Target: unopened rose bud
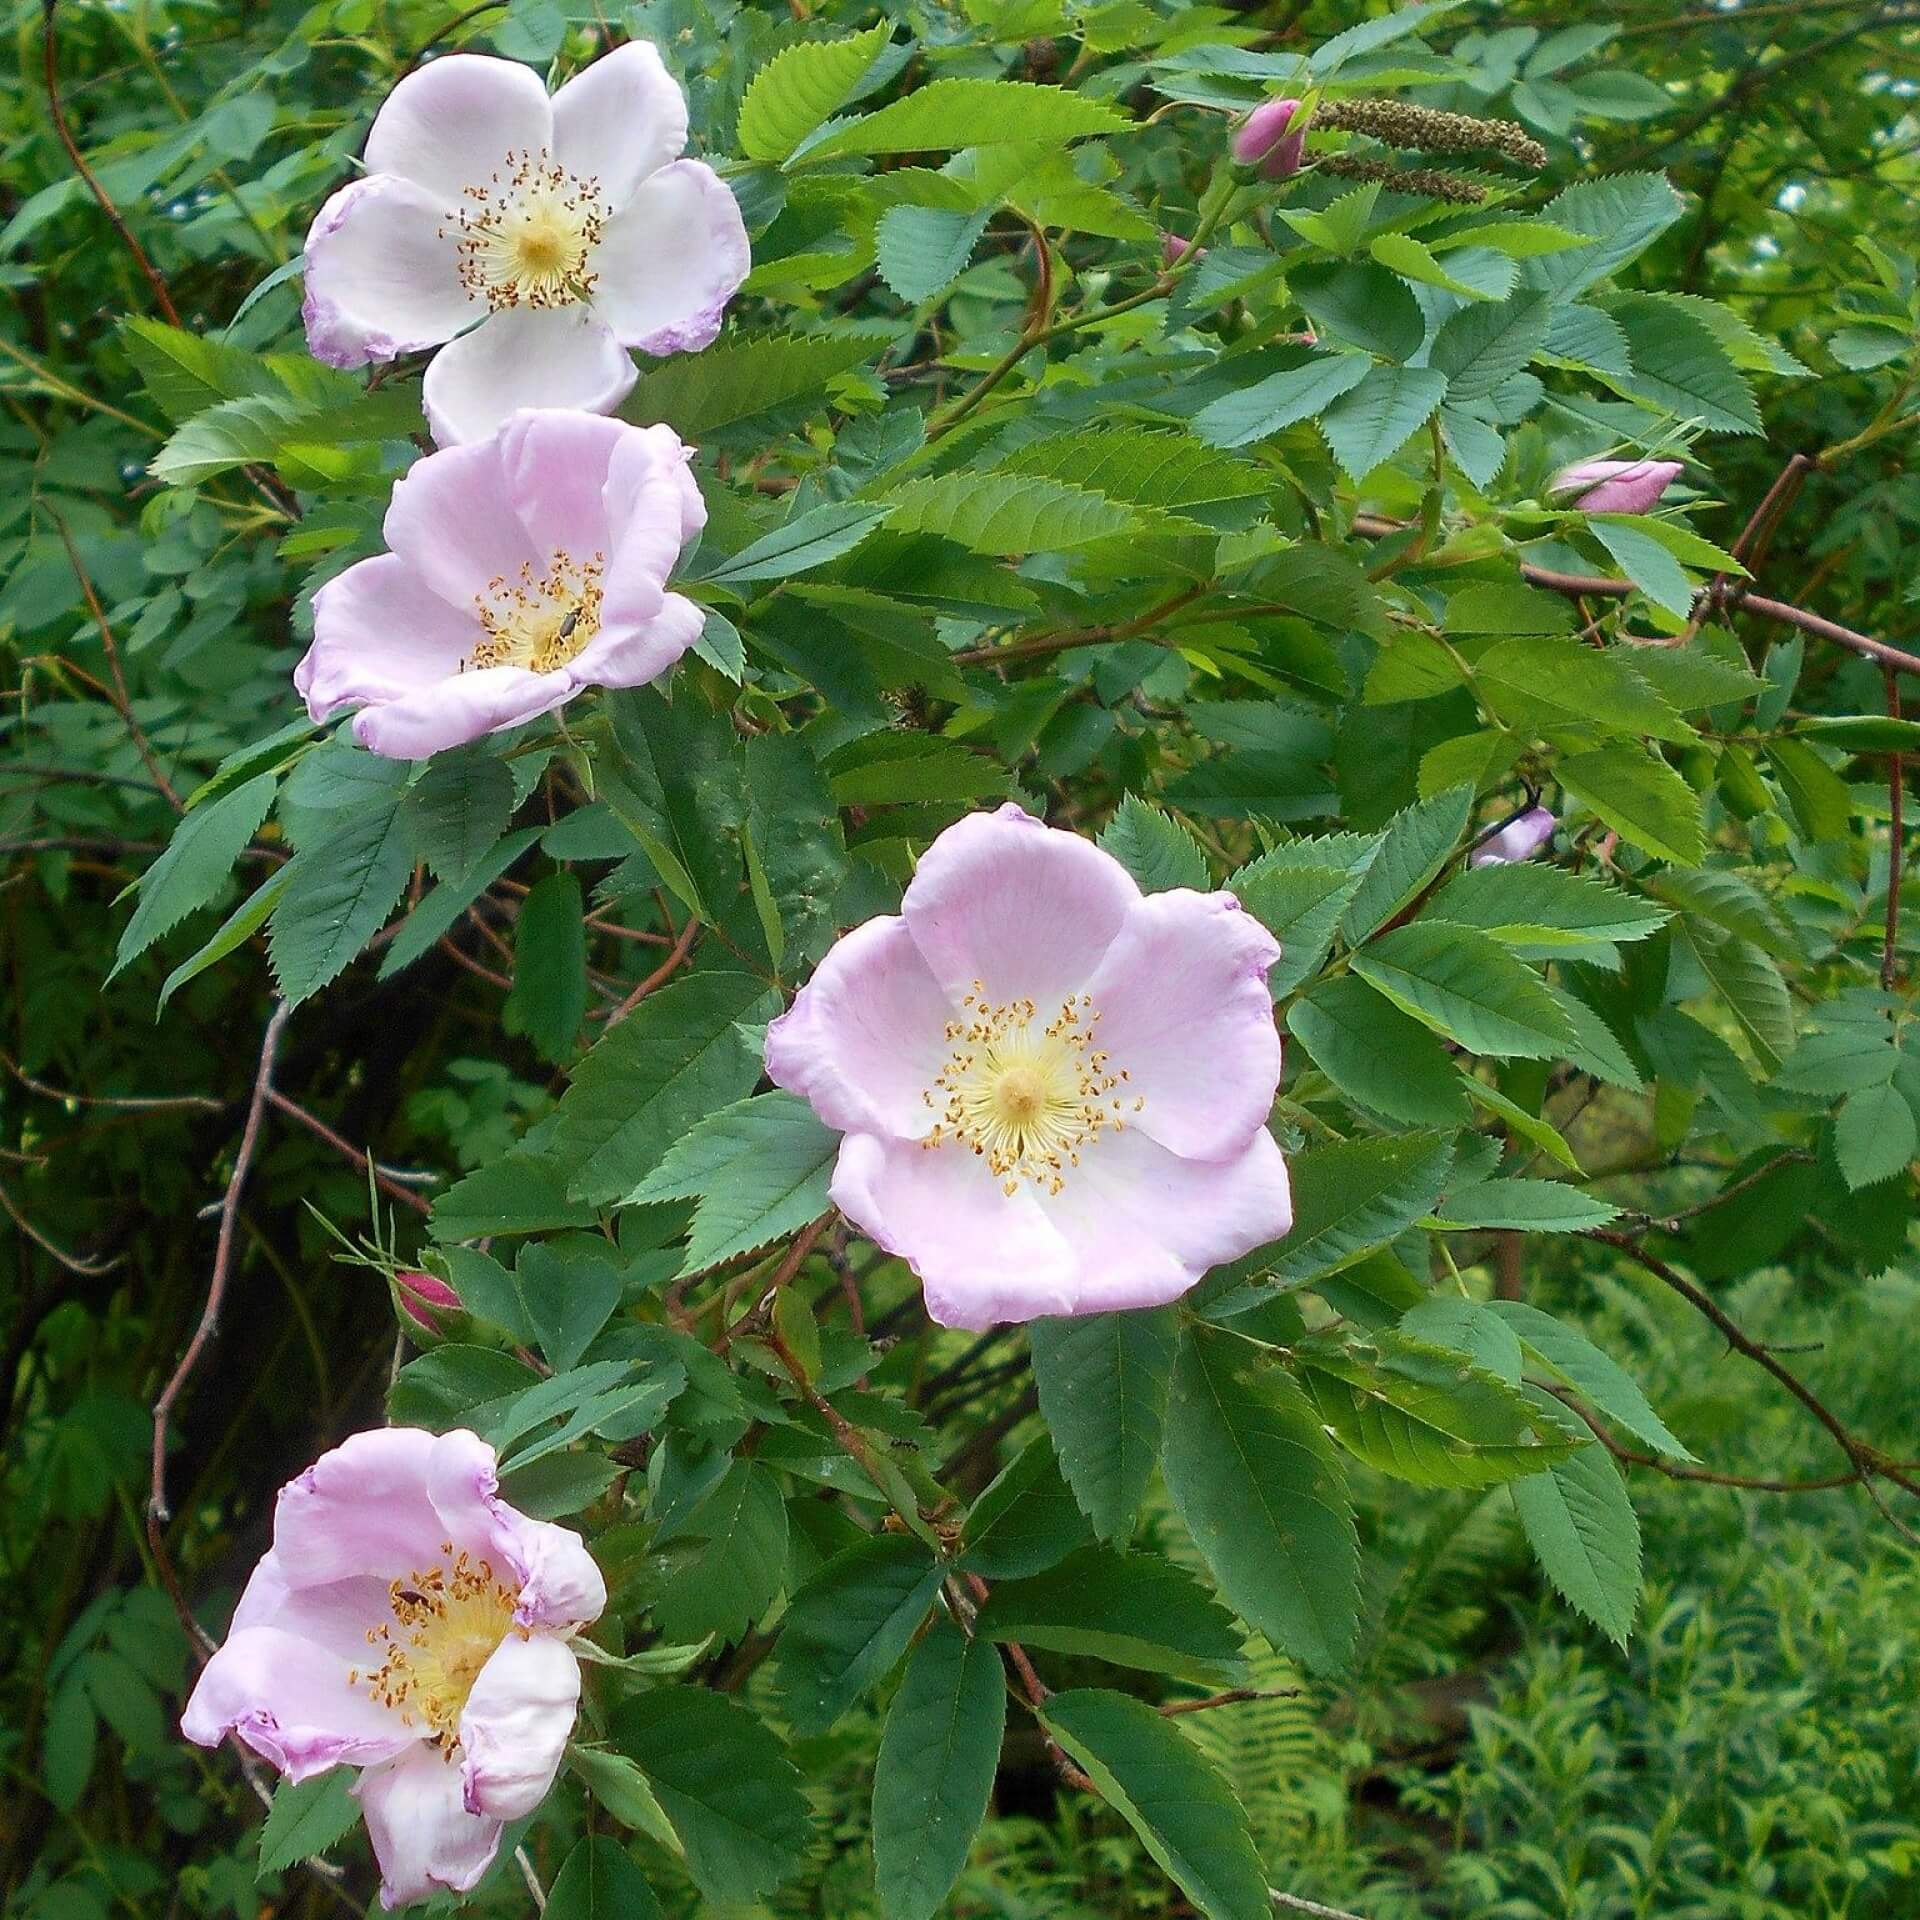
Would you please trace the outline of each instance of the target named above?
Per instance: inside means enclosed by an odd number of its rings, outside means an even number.
[[[1242,165],[1253,167],[1267,180],[1282,180],[1296,173],[1303,162],[1305,133],[1289,131],[1303,103],[1293,97],[1267,101],[1254,109],[1235,131],[1229,144],[1233,159]]]
[[[396,1307],[407,1323],[407,1332],[417,1338],[420,1333],[436,1341],[451,1332],[450,1317],[463,1314],[464,1310],[458,1294],[444,1281],[426,1271],[399,1271],[392,1277]]]
[[[1192,254],[1196,258],[1204,257],[1206,249],[1195,249],[1191,241],[1168,231],[1162,235],[1162,253],[1163,267],[1170,269]]]
[[[1683,469],[1681,462],[1644,459],[1634,461],[1590,460],[1567,467],[1548,481],[1548,494],[1573,492],[1578,496],[1570,503],[1577,511],[1642,514],[1654,507]]]
[[[1510,821],[1473,851],[1468,864],[1475,868],[1523,861],[1529,858],[1549,841],[1557,824],[1556,817],[1544,807],[1534,806]]]

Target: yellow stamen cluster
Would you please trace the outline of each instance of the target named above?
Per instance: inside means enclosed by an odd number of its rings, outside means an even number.
[[[474,668],[510,665],[541,673],[555,672],[576,657],[599,631],[605,558],[599,552],[582,564],[557,549],[543,574],[536,574],[532,562],[523,563],[517,577],[496,576],[475,600],[475,611],[487,637],[476,644],[465,665]]]
[[[1122,1131],[1127,1111],[1139,1112],[1145,1101],[1120,1091],[1130,1076],[1094,1044],[1099,1015],[1086,994],[1067,998],[1049,1024],[1039,1025],[1039,1010],[1031,998],[993,1005],[977,980],[961,1002],[965,1017],[946,1023],[947,1059],[923,1098],[939,1117],[922,1144],[927,1151],[952,1141],[983,1157],[1009,1197],[1026,1181],[1037,1191],[1057,1196],[1087,1147],[1104,1130]]]
[[[597,280],[590,263],[609,215],[594,179],[572,175],[545,152],[507,153],[503,172],[496,172],[486,186],[469,186],[463,191],[471,205],[458,208],[450,237],[455,240],[460,281],[467,292],[496,311],[507,307],[557,308],[589,301]]]
[[[377,1669],[349,1671],[349,1686],[365,1686],[378,1703],[397,1712],[404,1726],[422,1722],[432,1729],[433,1742],[448,1754],[458,1744],[459,1720],[480,1671],[510,1632],[527,1633],[512,1622],[517,1593],[498,1579],[491,1563],[441,1542],[442,1563],[413,1572],[388,1587],[392,1620],[367,1628],[365,1639],[382,1657]]]

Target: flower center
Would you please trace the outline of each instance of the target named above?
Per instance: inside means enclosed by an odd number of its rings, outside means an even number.
[[[392,1619],[367,1629],[366,1641],[383,1655],[380,1666],[370,1671],[351,1670],[348,1685],[366,1687],[376,1701],[398,1713],[404,1726],[424,1720],[436,1744],[449,1754],[458,1743],[459,1719],[481,1669],[510,1632],[527,1633],[513,1624],[516,1591],[499,1581],[489,1560],[474,1561],[466,1551],[455,1553],[451,1542],[442,1542],[443,1561],[393,1582],[388,1590]]]
[[[589,265],[608,216],[595,179],[573,175],[544,152],[508,153],[503,172],[496,172],[488,184],[464,189],[469,204],[457,210],[454,230],[459,276],[464,289],[494,310],[509,307],[555,308],[589,301],[597,279]]]
[[[1042,1027],[1035,1003],[1027,999],[996,1006],[986,1000],[982,983],[976,981],[961,1003],[967,1017],[946,1023],[948,1057],[923,1098],[939,1117],[922,1144],[928,1151],[952,1140],[984,1158],[1010,1197],[1024,1181],[1052,1196],[1062,1191],[1068,1170],[1079,1165],[1082,1153],[1103,1129],[1123,1130],[1125,1113],[1142,1109],[1145,1100],[1119,1092],[1130,1076],[1093,1043],[1099,1014],[1085,994],[1068,998],[1051,1021]]]
[[[523,564],[517,577],[496,576],[475,600],[476,613],[485,633],[464,664],[471,669],[509,665],[541,673],[555,672],[575,658],[599,632],[604,555],[597,553],[587,562],[575,562],[570,555],[556,549],[544,574],[536,576],[531,561]]]

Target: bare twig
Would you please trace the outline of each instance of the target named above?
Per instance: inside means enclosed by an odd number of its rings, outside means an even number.
[[[1252,1701],[1303,1697],[1305,1688],[1294,1686],[1271,1688],[1237,1687],[1200,1699],[1167,1701],[1161,1704],[1158,1710],[1163,1716],[1174,1717]]]
[[[1276,1906],[1286,1911],[1313,1916],[1315,1920],[1364,1920],[1362,1916],[1273,1888],[1268,1888],[1269,1896]]]
[[[540,1882],[524,1846],[518,1846],[514,1852],[514,1861],[534,1903],[536,1911],[544,1913],[547,1905],[547,1895]]]
[[[270,1086],[265,1094],[269,1103],[331,1146],[361,1172],[370,1172],[382,1192],[423,1215],[431,1213],[431,1204],[397,1180],[366,1153],[355,1147],[320,1118]]]
[[[86,1277],[98,1277],[111,1271],[123,1262],[124,1256],[118,1255],[106,1260],[93,1260],[68,1252],[33,1226],[4,1189],[0,1186],[0,1207],[12,1220],[18,1229],[69,1272]]]
[[[231,1103],[210,1096],[192,1095],[147,1097],[92,1095],[57,1087],[31,1076],[11,1056],[0,1051],[0,1062],[23,1085],[33,1092],[58,1103],[97,1106],[134,1111],[157,1111],[171,1109],[194,1109],[221,1112]]]
[[[164,1525],[169,1516],[165,1488],[166,1447],[172,1410],[215,1330],[230,1275],[234,1235],[242,1191],[254,1157],[271,1088],[272,1069],[291,1009],[285,1000],[277,1001],[264,1031],[254,1085],[239,1146],[223,1200],[213,1268],[203,1313],[174,1371],[154,1404],[147,1531],[155,1562],[190,1640],[208,1654],[213,1646],[189,1608],[166,1547]]]
[[[1889,755],[1889,859],[1884,930],[1879,978],[1883,990],[1891,991],[1895,978],[1904,846],[1904,758],[1897,750]],[[1890,664],[1883,667],[1886,710],[1889,718],[1897,722],[1903,715],[1897,675]]]
[[[686,960],[700,931],[700,923],[697,918],[690,916],[676,938],[673,946],[659,967],[642,979],[607,1017],[607,1030],[611,1031],[638,1004],[667,980]]]

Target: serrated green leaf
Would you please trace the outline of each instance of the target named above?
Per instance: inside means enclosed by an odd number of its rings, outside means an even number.
[[[642,424],[665,422],[690,443],[706,444],[762,436],[823,410],[830,381],[878,355],[894,338],[893,329],[869,329],[801,336],[749,335],[721,340],[700,353],[677,356],[644,373],[619,411],[622,418]]]
[[[135,910],[120,938],[109,980],[188,915],[209,903],[225,884],[242,852],[267,816],[277,785],[276,774],[262,773],[217,800],[184,815],[167,846],[140,879]]]
[[[1633,293],[1603,303],[1626,334],[1634,372],[1624,379],[1614,375],[1610,381],[1622,392],[1685,420],[1700,421],[1707,431],[1757,435],[1763,426],[1748,383],[1717,335],[1693,313],[1664,299]]]
[[[1616,1219],[1620,1209],[1562,1181],[1507,1176],[1458,1186],[1450,1190],[1436,1212],[1438,1226],[1465,1231],[1494,1229],[1540,1232],[1580,1232]]]
[[[654,1617],[662,1633],[672,1641],[694,1641],[711,1634],[728,1643],[738,1640],[770,1608],[787,1581],[789,1529],[779,1483],[770,1470],[753,1461],[736,1459],[706,1498],[656,1533],[655,1545],[697,1539],[699,1549],[669,1574],[654,1598]]]
[[[514,806],[514,786],[510,767],[497,756],[473,747],[437,756],[401,800],[401,811],[416,853],[443,882],[462,878],[488,854],[506,831]]]
[[[903,300],[916,305],[945,291],[962,274],[992,214],[991,207],[970,211],[903,205],[886,210],[876,228],[878,271],[889,288]]]
[[[703,1117],[745,1096],[760,1073],[759,1053],[740,1033],[740,1027],[771,1019],[779,1010],[779,998],[752,975],[714,972],[690,975],[655,992],[586,1054],[552,1120],[554,1155],[571,1168],[574,1193],[589,1204],[610,1202],[631,1192],[664,1157],[669,1148]]]
[[[1327,956],[1334,933],[1382,846],[1382,837],[1350,834],[1283,843],[1239,870],[1228,882],[1229,889],[1281,941],[1282,955],[1269,974],[1269,987],[1277,996],[1290,991],[1315,972]]]
[[[344,827],[300,851],[285,870],[284,890],[273,913],[269,945],[271,963],[283,996],[297,1005],[336,977],[375,935],[402,894],[414,867],[411,850],[393,793],[385,803],[348,817]]]
[[[1041,1410],[1058,1453],[1061,1468],[1094,1532],[1103,1540],[1125,1539],[1131,1532],[1159,1447],[1175,1347],[1176,1323],[1165,1309],[1036,1320],[1029,1331],[1031,1357]]]
[[[1393,816],[1361,885],[1342,917],[1342,930],[1350,943],[1361,941],[1422,891],[1442,869],[1463,833],[1473,805],[1473,788],[1462,783],[1419,801]]]
[[[580,883],[571,872],[551,874],[536,884],[522,902],[515,926],[513,988],[502,1011],[505,1029],[528,1036],[543,1059],[559,1065],[570,1059],[587,1006],[586,956],[587,948]]]
[[[943,77],[866,115],[832,124],[792,156],[794,163],[857,155],[953,150],[997,143],[1063,144],[1084,137],[1128,131],[1133,123],[1115,108],[1086,94],[1017,81]]]
[[[1179,822],[1131,793],[1124,797],[1111,822],[1100,837],[1100,846],[1124,865],[1144,892],[1152,892],[1175,888],[1205,889],[1209,879],[1205,853]]]
[[[1288,1013],[1288,1024],[1322,1072],[1346,1097],[1386,1117],[1413,1126],[1464,1125],[1471,1113],[1461,1077],[1435,1035],[1357,979],[1345,975],[1320,980]]]
[[[1629,1637],[1641,1587],[1641,1545],[1639,1525],[1618,1468],[1602,1447],[1590,1445],[1550,1465],[1545,1472],[1515,1482],[1511,1490],[1523,1528],[1539,1563],[1561,1595],[1624,1648]],[[1539,1396],[1544,1414],[1553,1404],[1546,1395]]]
[[[1500,640],[1474,661],[1474,681],[1502,718],[1523,729],[1545,730],[1584,724],[1606,731],[1678,742],[1695,740],[1695,730],[1635,671],[1632,657],[1620,648],[1595,649],[1568,637],[1533,635]]]
[[[1169,1493],[1229,1604],[1280,1649],[1318,1671],[1334,1671],[1346,1663],[1359,1613],[1357,1546],[1344,1480],[1317,1415],[1275,1358],[1230,1335],[1192,1325],[1183,1334],[1173,1377],[1163,1461]]]
[[[934,533],[979,554],[1008,556],[1063,551],[1129,532],[1136,523],[1135,509],[1090,490],[1037,477],[959,471],[910,481],[886,496],[893,534]]]
[[[1437,410],[1448,391],[1447,375],[1435,368],[1376,363],[1362,382],[1333,402],[1318,418],[1319,429],[1342,468],[1356,484],[1399,451]]]
[[[831,502],[809,509],[723,561],[702,577],[707,584],[731,587],[787,578],[825,565],[856,548],[888,518],[889,506],[850,502]]]
[[[549,1889],[544,1909],[545,1920],[657,1920],[660,1909],[651,1887],[619,1842],[610,1836],[589,1834],[575,1843]]]
[[[1490,864],[1460,873],[1434,896],[1430,909],[1435,918],[1478,928],[1515,947],[1576,950],[1597,943],[1637,942],[1656,934],[1672,917],[1657,905],[1593,878],[1541,861]]]
[[[1352,969],[1416,1019],[1475,1054],[1496,1057],[1546,1058],[1556,1056],[1572,1036],[1568,1020],[1536,974],[1498,943],[1476,929],[1424,918],[1380,935],[1353,955]]]
[[[350,1791],[357,1777],[354,1768],[336,1767],[298,1783],[284,1781],[274,1790],[273,1801],[259,1836],[258,1874],[266,1875],[326,1852],[358,1821],[361,1807]]]
[[[1579,1393],[1597,1411],[1654,1450],[1678,1461],[1693,1461],[1694,1455],[1671,1433],[1632,1378],[1581,1331],[1525,1302],[1494,1300],[1487,1309],[1501,1318],[1520,1339],[1528,1352],[1552,1374]]]
[[[942,1616],[914,1649],[887,1719],[875,1765],[872,1812],[876,1886],[885,1920],[932,1920],[959,1875],[986,1810],[1001,1752],[1007,1694],[999,1654],[986,1638],[970,1639]]]
[[[1556,227],[1586,237],[1592,245],[1527,261],[1522,271],[1526,282],[1547,292],[1558,302],[1570,302],[1578,293],[1608,278],[1650,246],[1685,210],[1680,196],[1662,172],[1610,176],[1577,183],[1559,193],[1541,212]]]
[[[1843,1100],[1836,1118],[1834,1136],[1836,1158],[1848,1188],[1855,1191],[1905,1174],[1920,1147],[1920,1132],[1911,1106],[1897,1085],[1889,1083],[1858,1089]]]
[[[1617,746],[1563,758],[1554,769],[1561,784],[1624,838],[1651,853],[1686,866],[1697,866],[1705,851],[1704,826],[1700,800],[1679,774],[1654,752],[1633,747]]]
[[[1313,357],[1302,366],[1287,369],[1211,401],[1192,418],[1193,431],[1206,443],[1223,449],[1249,444],[1314,416],[1364,381],[1374,364],[1365,354],[1331,353]]]
[[[884,20],[863,32],[834,40],[805,42],[783,49],[754,74],[742,101],[737,130],[739,152],[754,161],[776,164],[785,161],[792,151],[846,102],[886,45],[893,27]]]
[[[903,1656],[933,1603],[943,1572],[924,1543],[909,1534],[883,1534],[862,1541],[835,1557],[795,1596],[783,1620],[774,1658],[786,1717],[796,1733],[803,1736],[825,1732],[858,1697],[885,1677]]]

